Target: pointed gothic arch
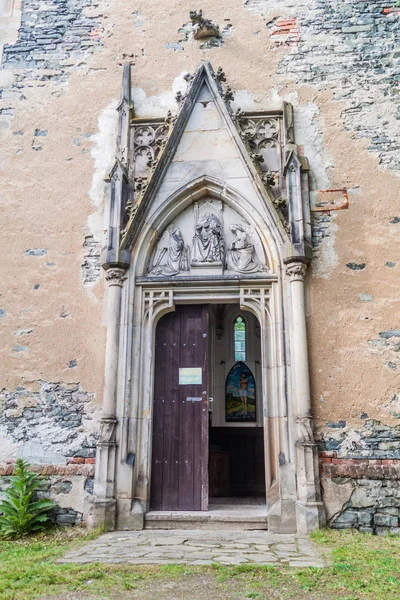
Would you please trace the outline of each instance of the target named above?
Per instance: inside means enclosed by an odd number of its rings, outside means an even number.
[[[247,221],[255,230],[261,241],[271,272],[275,273],[280,271],[283,267],[284,249],[277,238],[272,224],[268,224],[266,211],[255,209],[246,197],[230,185],[226,184],[214,177],[203,175],[182,186],[165,199],[160,205],[151,212],[143,225],[134,247],[132,268],[137,275],[142,275],[145,271],[155,246],[160,236],[170,223],[181,213],[195,202],[209,198],[221,200],[238,213],[242,219]]]

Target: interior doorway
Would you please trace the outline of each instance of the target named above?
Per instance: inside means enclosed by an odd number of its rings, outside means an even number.
[[[262,405],[261,357],[260,326],[255,316],[248,312],[241,311],[239,305],[215,305],[210,308],[211,315],[210,324],[210,389],[213,400],[211,405],[209,437],[209,500],[211,505],[264,505],[266,500],[264,440]]]
[[[150,511],[205,511],[222,506],[266,505],[261,358],[260,327],[255,315],[241,310],[239,304],[224,304],[177,305],[175,311],[164,315],[156,327],[154,383],[152,457]]]

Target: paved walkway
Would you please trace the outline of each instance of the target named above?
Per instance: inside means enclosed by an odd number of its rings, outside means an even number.
[[[184,563],[196,565],[208,565],[215,563],[230,565],[246,564],[271,565],[287,564],[293,567],[323,567],[325,562],[315,545],[306,537],[284,534],[274,534],[267,531],[247,531],[163,530],[126,531],[119,531],[105,534],[69,554],[57,562],[89,563],[93,562],[143,564],[174,564]]]

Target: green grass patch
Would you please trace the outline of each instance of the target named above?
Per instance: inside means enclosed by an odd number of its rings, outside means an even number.
[[[189,600],[198,600],[198,596],[192,594],[192,582],[201,579],[206,587],[210,585],[218,600],[234,597],[239,599],[252,598],[258,600],[268,599],[325,600],[398,600],[400,596],[400,537],[389,536],[382,538],[350,531],[322,531],[314,533],[311,539],[330,557],[331,565],[325,568],[292,568],[285,566],[264,566],[250,565],[228,566],[223,565],[195,566],[181,564],[158,566],[94,564],[56,564],[57,559],[68,550],[81,545],[96,536],[98,532],[88,534],[81,528],[54,531],[14,542],[0,542],[0,600],[27,600],[48,596],[59,597],[70,592],[79,592],[91,598],[163,598],[162,592],[157,596],[158,590],[166,583],[173,582],[174,588]]]

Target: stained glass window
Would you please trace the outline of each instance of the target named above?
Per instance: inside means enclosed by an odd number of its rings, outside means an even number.
[[[236,361],[246,361],[246,326],[244,320],[240,316],[235,319],[234,325],[234,352]]]

